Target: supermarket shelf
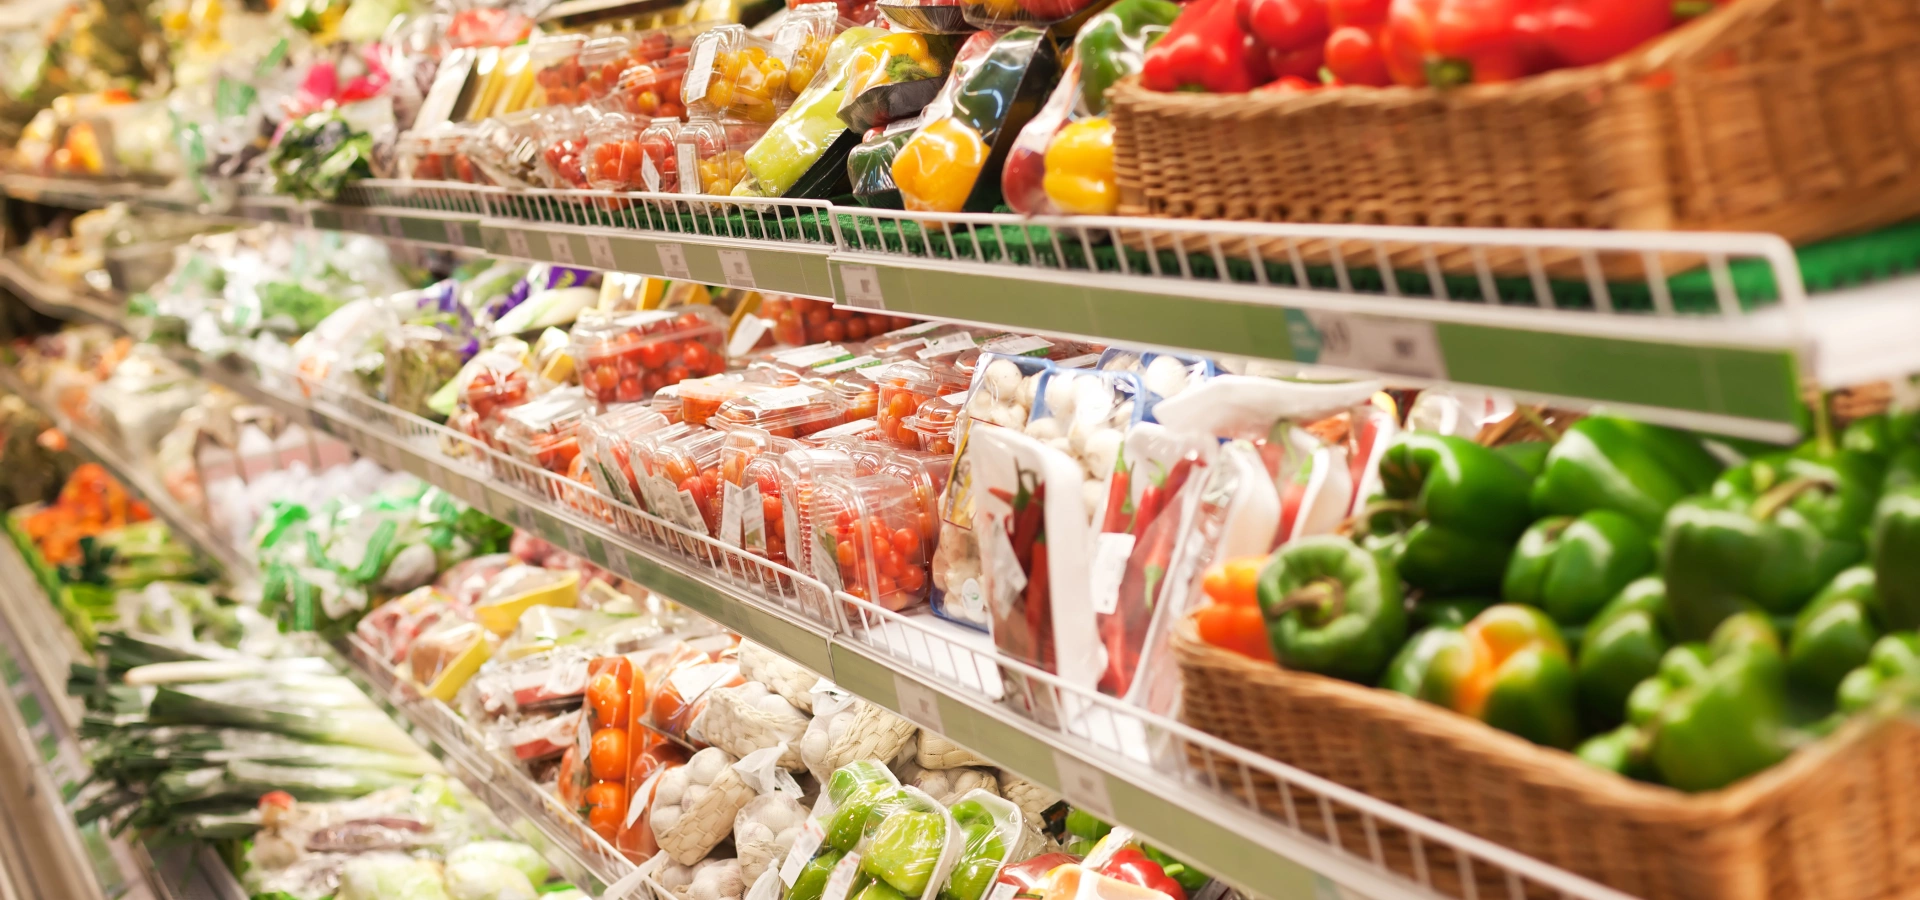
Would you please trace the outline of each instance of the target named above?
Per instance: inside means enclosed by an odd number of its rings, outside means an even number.
[[[496,516],[692,608],[877,702],[1117,821],[1128,823],[1192,862],[1252,894],[1274,900],[1311,897],[1327,879],[1370,897],[1556,896],[1616,900],[1624,895],[1169,721],[996,657],[981,636],[926,616],[899,616],[839,593],[808,577],[671,525],[587,488],[501,456],[461,435],[374,401],[269,373],[254,373],[234,361],[193,360],[203,375],[337,438],[391,469],[411,472]],[[363,659],[352,667],[450,758],[464,781],[492,784],[488,760],[465,753],[482,743],[443,705],[409,700],[388,671]],[[558,843],[579,820],[547,811],[545,794],[477,789],[502,815],[517,812]],[[1003,677],[1018,677],[1072,715],[1058,725],[1044,725],[1003,702]],[[1284,795],[1290,815],[1268,815],[1245,798],[1259,792]],[[597,876],[622,875],[624,860],[607,859]]]
[[[0,188],[9,197],[29,202],[79,209],[95,209],[119,202],[149,209],[186,213],[219,214],[222,204],[208,201],[196,195],[182,183],[164,187],[147,183],[73,178],[60,178],[11,173],[0,175]]]
[[[27,764],[8,767],[0,797],[7,809],[3,857],[21,855],[2,877],[29,879],[28,896],[95,900],[154,897],[140,848],[104,834],[98,823],[77,827],[71,815],[80,802],[87,771],[84,754],[76,738],[65,693],[66,673],[63,665],[56,678],[47,678],[30,647],[51,628],[63,630],[45,593],[11,541],[0,541],[0,674],[7,686],[6,702],[0,704],[0,759],[24,752],[32,758],[8,761]],[[25,781],[25,796],[14,796],[14,778]]]
[[[123,305],[97,296],[89,292],[72,290],[47,281],[31,271],[11,256],[0,256],[0,280],[31,308],[42,314],[68,321],[109,326],[118,329],[122,327]]]
[[[392,668],[366,654],[363,647],[349,646],[339,668],[356,677],[368,692],[409,725],[414,735],[513,832],[541,849],[559,873],[596,896],[635,868],[572,813],[515,767],[486,749],[488,741],[442,703],[410,696]],[[57,421],[80,451],[106,467],[144,499],[182,538],[220,561],[230,579],[240,584],[258,580],[254,566],[206,528],[204,521],[150,484],[150,477],[108,447],[91,432],[61,420],[54,409],[26,387],[10,368],[0,370],[0,387],[21,395]],[[65,668],[61,663],[59,677],[64,684]]]

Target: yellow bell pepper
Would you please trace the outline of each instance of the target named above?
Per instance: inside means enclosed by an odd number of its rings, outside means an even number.
[[[1114,127],[1106,117],[1093,117],[1069,123],[1056,134],[1045,153],[1043,189],[1057,207],[1068,214],[1103,215],[1112,213],[1117,209],[1118,195],[1114,163]]]
[[[962,211],[990,151],[982,137],[975,129],[956,118],[948,117],[926,124],[902,148],[893,162],[891,171],[907,210],[953,212]]]
[[[870,88],[878,85],[904,83],[939,76],[942,64],[932,56],[924,37],[920,34],[907,32],[888,35],[861,47],[850,60],[847,78],[848,97],[856,97]]]

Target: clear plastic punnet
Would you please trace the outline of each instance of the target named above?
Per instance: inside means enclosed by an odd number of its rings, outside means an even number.
[[[586,394],[603,403],[634,402],[647,399],[664,386],[685,380],[719,374],[725,365],[725,315],[708,305],[669,310],[645,310],[606,316],[584,316],[573,327],[569,348]]]
[[[585,101],[586,72],[580,60],[581,49],[589,42],[587,35],[576,33],[563,33],[538,36],[532,41],[530,63],[533,69],[535,86],[531,104],[536,107],[555,105],[574,105]]]
[[[925,601],[929,584],[928,551],[934,536],[924,530],[934,524],[914,490],[895,475],[883,473],[864,477],[831,477],[823,479],[813,513],[810,552],[816,577],[855,596],[896,611]]]
[[[881,430],[888,442],[896,446],[914,449],[919,449],[919,437],[905,423],[925,402],[937,396],[958,393],[967,389],[967,381],[954,368],[935,362],[905,361],[892,364],[879,374],[876,416]]]
[[[712,423],[716,427],[745,425],[759,428],[776,437],[796,439],[845,422],[845,410],[836,395],[822,388],[801,384],[752,393],[728,400],[716,411]]]
[[[747,176],[745,153],[766,131],[766,124],[738,118],[721,119],[695,112],[679,129],[674,137],[675,167],[680,176],[679,193],[728,196]]]
[[[712,29],[695,39],[683,87],[682,97],[690,113],[716,117],[732,117],[764,125],[771,124],[792,100],[795,92],[790,88],[788,68],[794,54],[793,49],[753,35],[743,26],[727,25]]]

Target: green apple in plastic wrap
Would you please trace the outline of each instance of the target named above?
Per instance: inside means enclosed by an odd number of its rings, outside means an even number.
[[[940,900],[980,900],[996,877],[998,869],[1008,854],[1008,843],[998,832],[992,814],[976,802],[964,801],[954,805],[950,811],[961,833],[963,849],[940,895]]]
[[[852,850],[858,843],[865,828],[869,814],[881,799],[901,792],[882,764],[872,761],[861,761],[848,764],[835,772],[829,780],[828,793],[836,809],[827,825],[826,838],[828,845],[843,851]]]
[[[787,892],[785,900],[819,900],[824,891],[829,875],[844,855],[842,851],[828,848],[823,850],[804,866]]]
[[[821,71],[832,77],[818,77],[745,153],[745,164],[751,176],[733,193],[769,197],[783,197],[848,127],[838,114],[846,81],[847,65],[857,47],[888,34],[884,30],[867,27],[852,27],[838,34],[830,45]]]
[[[861,864],[863,870],[910,897],[918,897],[924,892],[937,867],[947,838],[945,817],[937,812],[925,812],[897,806],[873,828]]]

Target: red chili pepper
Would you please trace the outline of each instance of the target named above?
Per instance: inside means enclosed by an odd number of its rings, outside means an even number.
[[[1269,51],[1285,51],[1323,44],[1330,30],[1326,0],[1235,0],[1236,17],[1243,30],[1250,34]]]
[[[1109,493],[1105,515],[1100,531],[1104,533],[1118,533],[1128,531],[1130,519],[1127,507],[1130,501],[1130,471],[1122,460],[1115,468],[1109,481]]]
[[[1031,564],[1028,571],[1028,581],[1023,594],[1023,604],[1028,631],[1035,643],[1036,663],[1042,670],[1050,672],[1057,671],[1050,605],[1049,569],[1047,546],[1042,533],[1031,549]]]
[[[1165,873],[1164,869],[1135,847],[1126,847],[1116,852],[1099,873],[1124,882],[1158,891],[1175,900],[1186,900],[1186,893],[1179,883]]]
[[[1553,0],[1545,15],[1545,41],[1559,61],[1568,66],[1594,65],[1612,59],[1667,31],[1675,24],[1676,4],[1670,0]]]
[[[1550,68],[1553,56],[1545,41],[1541,0],[1393,0],[1382,41],[1396,83],[1442,87],[1513,80]]]
[[[1149,90],[1166,92],[1183,91],[1218,93],[1244,93],[1268,80],[1264,56],[1254,50],[1250,36],[1241,28],[1235,13],[1235,0],[1195,0],[1184,8],[1165,36],[1146,55],[1141,71],[1142,84]]]

